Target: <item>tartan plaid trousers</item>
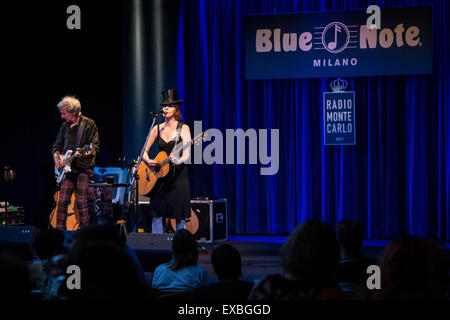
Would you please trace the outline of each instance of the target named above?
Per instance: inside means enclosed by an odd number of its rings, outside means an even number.
[[[87,199],[89,178],[93,175],[93,169],[89,169],[77,174],[71,173],[67,174],[66,179],[62,182],[56,216],[56,229],[66,229],[67,212],[70,202],[72,194],[75,190],[76,205],[79,213],[80,221],[80,228],[89,224],[89,219]]]

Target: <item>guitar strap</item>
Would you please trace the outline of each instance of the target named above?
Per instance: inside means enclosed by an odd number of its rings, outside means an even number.
[[[181,135],[181,131],[182,123],[180,122],[178,122],[176,132],[177,130],[177,134],[175,142],[174,148],[177,146],[179,139]],[[172,168],[171,178],[172,178],[176,175],[175,174],[177,167],[175,164]],[[179,155],[174,155],[177,157],[181,156],[178,154]]]
[[[84,116],[81,120],[80,124],[77,131],[77,134],[75,142],[73,146],[73,149],[75,149],[79,146],[81,139],[82,134],[84,130],[86,123]],[[69,146],[68,147],[69,141],[69,140],[67,136],[68,132],[67,127],[66,128],[64,146],[64,152],[66,152],[68,150]]]
[[[178,122],[176,131],[177,131],[176,141],[175,142],[175,147],[178,143],[178,141],[181,135],[181,133],[182,123],[180,122]],[[178,157],[181,155],[174,155]]]
[[[80,143],[82,134],[83,133],[86,122],[84,118],[85,117],[83,117],[79,127],[78,129],[77,136],[75,144],[75,146],[80,147]]]
[[[81,137],[83,133],[86,122],[84,118],[85,117],[83,117],[80,124],[78,129],[77,134],[76,140],[74,146],[74,152],[76,148],[80,147]],[[72,172],[76,172],[76,169],[72,168]]]
[[[73,146],[74,149],[78,147],[80,143],[82,134],[83,133],[86,122],[84,118],[85,117],[83,117],[80,124],[78,128],[77,134],[75,142]],[[65,137],[64,142],[64,147],[63,149],[65,153],[69,148],[70,146],[68,145],[70,141],[69,140],[67,136],[68,132],[68,128],[66,127]]]

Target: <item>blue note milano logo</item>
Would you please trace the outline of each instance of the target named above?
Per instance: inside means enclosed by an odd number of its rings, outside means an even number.
[[[420,35],[420,29],[416,26],[407,26],[403,23],[399,23],[392,29],[387,27],[379,31],[376,29],[370,29],[365,25],[347,25],[341,22],[334,21],[324,26],[319,26],[313,27],[313,32],[304,31],[296,32],[283,32],[282,28],[264,29],[266,28],[256,29],[255,46],[257,54],[272,53],[270,52],[288,54],[292,52],[315,52],[326,51],[334,55],[342,52],[348,49],[355,49],[350,51],[354,53],[353,57],[342,57],[334,58],[331,56],[326,57],[319,55],[311,61],[314,68],[321,67],[335,67],[356,66],[358,62],[356,50],[361,50],[363,51],[378,48],[383,49],[395,48],[422,47],[422,41]]]
[[[324,27],[315,27],[314,37],[316,48],[320,49],[324,49],[331,53],[338,53],[346,49],[350,44],[354,44],[358,42],[357,26],[351,26],[348,28],[347,26],[340,22],[333,22]],[[357,48],[357,45],[351,45],[350,48]],[[353,36],[351,34],[349,28],[351,29]],[[320,36],[316,36],[317,34],[322,35]]]

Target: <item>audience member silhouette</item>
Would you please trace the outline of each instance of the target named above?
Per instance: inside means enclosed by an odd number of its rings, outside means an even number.
[[[42,289],[42,300],[57,300],[61,299],[60,292],[64,287],[66,283],[66,275],[68,264],[68,258],[66,254],[57,254],[52,256],[49,260],[47,264],[47,277],[48,277],[46,285]]]
[[[46,291],[48,284],[50,270],[49,269],[52,259],[56,255],[63,255],[67,252],[64,247],[64,233],[58,229],[46,229],[40,231],[35,237],[32,242],[32,248],[37,258],[30,267],[30,275],[33,286],[34,289]]]
[[[205,301],[210,301],[233,300],[239,301],[246,300],[253,286],[253,282],[244,281],[239,279],[242,274],[242,267],[241,256],[237,249],[230,245],[225,244],[214,249],[211,255],[211,259],[214,270],[219,280],[218,282],[210,284],[205,287],[197,289],[195,295],[195,299]]]
[[[368,294],[366,282],[368,277],[367,270],[368,266],[377,264],[376,259],[365,257],[361,252],[361,248],[364,238],[364,226],[360,223],[356,221],[348,219],[343,219],[336,226],[338,242],[340,247],[340,263],[338,267],[337,278],[341,289],[347,298],[362,299],[367,298]]]
[[[134,261],[135,267],[138,273],[139,278],[142,284],[146,284],[145,274],[141,264],[139,260],[136,255],[135,251],[126,243],[126,238],[124,234],[120,232],[120,226],[115,224],[98,224],[96,225],[90,225],[83,228],[76,232],[73,237],[73,241],[71,245],[72,248],[77,246],[80,243],[107,242],[111,242],[123,248],[132,259]]]
[[[147,290],[141,281],[134,261],[123,247],[111,241],[107,241],[77,242],[81,240],[77,238],[77,241],[71,249],[69,256],[69,265],[75,265],[79,267],[81,279],[80,288],[71,289],[66,287],[65,294],[71,300],[86,299],[90,300],[127,299],[138,299],[147,298]]]
[[[42,261],[47,260],[51,257],[56,254],[61,254],[65,253],[64,242],[64,234],[61,230],[57,229],[46,229],[40,231],[35,237],[32,243],[32,247],[36,254],[38,258]]]
[[[152,288],[165,292],[169,292],[173,293],[186,291],[205,286],[208,282],[206,269],[197,265],[198,261],[198,251],[197,244],[193,235],[187,229],[180,229],[175,232],[172,242],[172,259],[170,262],[159,265],[154,272],[152,283]]]
[[[375,299],[398,300],[423,299],[448,299],[448,262],[446,257],[442,250],[435,244],[427,240],[412,236],[402,236],[392,242],[386,247],[381,256],[379,261],[381,274],[381,289],[373,291],[372,297]]]
[[[0,301],[10,300],[21,301],[25,300],[29,301],[31,297],[30,293],[32,288],[28,270],[23,260],[9,253],[1,252],[0,255],[0,272],[2,279],[0,282]],[[8,307],[5,304],[4,307]]]
[[[339,288],[336,278],[337,269],[339,258],[339,249],[335,233],[332,227],[322,221],[311,219],[296,227],[282,247],[281,259],[284,275],[269,275],[256,284],[253,288],[249,296],[249,300],[336,300],[345,299]]]

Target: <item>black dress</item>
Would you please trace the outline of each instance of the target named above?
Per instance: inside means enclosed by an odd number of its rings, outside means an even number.
[[[174,218],[178,221],[182,219],[188,219],[190,216],[190,195],[189,178],[186,164],[176,165],[171,164],[171,168],[167,176],[162,181],[163,184],[161,190],[150,198],[150,213],[152,217]],[[177,137],[176,137],[168,142],[164,141],[160,135],[159,124],[157,128],[158,130],[157,140],[159,151],[165,151],[169,156],[178,140],[178,143],[182,142],[180,135],[182,124],[184,123],[178,122],[177,128],[178,132]]]

